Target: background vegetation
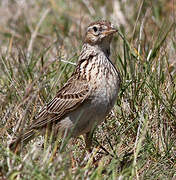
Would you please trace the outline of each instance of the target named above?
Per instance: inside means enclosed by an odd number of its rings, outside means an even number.
[[[176,27],[175,23],[176,17],[176,2],[172,0],[126,0],[122,1],[110,0],[73,0],[29,0],[0,0],[0,7],[0,133],[0,179],[110,179],[176,179],[176,62]],[[100,19],[106,19],[111,21],[118,27],[119,32],[115,37],[112,44],[112,53],[111,58],[123,77],[123,84],[116,105],[107,120],[98,127],[94,135],[92,153],[88,154],[85,150],[83,136],[65,143],[61,139],[58,146],[42,137],[37,138],[27,145],[20,156],[12,154],[7,147],[14,136],[30,123],[35,115],[45,103],[49,101],[66,81],[74,70],[76,61],[82,45],[86,26],[91,22]],[[45,147],[41,147],[45,140]]]

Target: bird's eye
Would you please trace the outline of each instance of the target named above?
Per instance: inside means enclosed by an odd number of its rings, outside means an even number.
[[[98,30],[96,26],[93,27],[94,32],[98,32],[96,31]]]

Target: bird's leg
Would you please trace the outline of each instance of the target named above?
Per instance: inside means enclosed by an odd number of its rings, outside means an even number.
[[[92,151],[91,147],[92,145],[93,132],[95,131],[91,131],[87,133],[86,133],[84,138],[85,138],[86,149],[90,154]]]
[[[85,139],[86,149],[89,154],[88,156],[90,157],[90,155],[92,152],[92,148],[91,147],[92,145],[93,133],[95,129],[95,127],[93,130],[87,133],[86,132]],[[92,164],[93,164],[97,167],[98,166],[98,162],[95,158],[95,154],[93,152],[92,157]]]

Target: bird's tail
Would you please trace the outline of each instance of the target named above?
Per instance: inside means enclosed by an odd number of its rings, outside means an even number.
[[[36,136],[39,132],[38,130],[34,129],[28,129],[30,130],[26,130],[23,134],[22,132],[16,139],[11,142],[9,146],[10,150],[14,152],[15,153],[19,153],[21,148],[25,145]]]

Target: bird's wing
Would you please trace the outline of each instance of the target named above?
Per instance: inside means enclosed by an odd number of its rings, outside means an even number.
[[[81,104],[89,97],[90,89],[86,81],[78,78],[76,78],[75,79],[74,74],[68,81],[58,92],[55,98],[53,99],[43,108],[35,119],[31,127],[29,128],[37,128],[42,127],[49,123],[49,122],[53,122],[61,119],[65,114],[74,110]]]

